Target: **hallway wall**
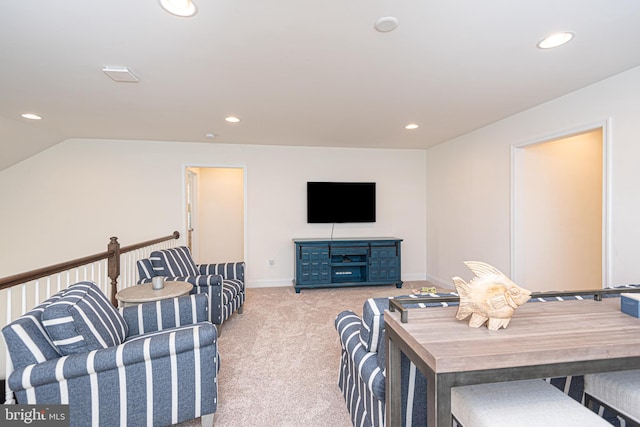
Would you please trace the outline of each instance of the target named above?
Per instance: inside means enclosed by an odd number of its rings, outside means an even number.
[[[511,146],[575,133],[577,129],[593,128],[608,122],[610,146],[605,158],[611,172],[611,180],[607,183],[611,193],[609,226],[610,244],[610,278],[607,284],[614,285],[640,282],[640,273],[637,260],[637,245],[640,240],[640,202],[637,185],[640,180],[640,169],[636,166],[640,155],[640,102],[640,67],[600,82],[427,150],[427,277],[450,284],[450,277],[457,275],[467,279],[470,275],[462,263],[466,260],[480,260],[492,264],[506,274],[511,274],[510,196],[511,182],[510,158]]]
[[[426,270],[426,189],[425,150],[361,149],[215,144],[174,142],[71,139],[67,140],[20,163],[0,172],[0,198],[3,202],[0,218],[3,238],[0,242],[0,277],[104,251],[110,236],[118,236],[123,246],[180,231],[185,244],[186,221],[185,206],[185,168],[213,165],[243,166],[247,169],[247,286],[292,286],[294,253],[292,238],[315,237],[330,238],[332,224],[306,224],[306,181],[377,181],[377,222],[364,224],[335,224],[334,237],[394,236],[403,239],[403,280],[424,279]]]

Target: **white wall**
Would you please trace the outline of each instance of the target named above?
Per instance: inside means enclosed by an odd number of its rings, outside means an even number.
[[[610,224],[610,285],[640,282],[637,245],[640,240],[640,199],[638,190],[640,149],[640,68],[636,68],[435,147],[427,151],[427,274],[430,279],[451,284],[451,276],[458,275],[467,278],[471,276],[462,263],[466,260],[481,260],[494,265],[506,274],[510,273],[510,146],[571,133],[578,129],[610,120],[610,159]]]
[[[212,263],[233,262],[244,259],[244,170],[240,168],[198,168],[199,172],[198,193],[198,229],[196,229],[199,239],[199,258],[194,259],[198,263]]]
[[[289,286],[293,277],[294,261],[292,237],[330,237],[331,225],[306,224],[306,182],[312,180],[377,181],[377,222],[373,224],[336,224],[334,237],[394,236],[403,239],[403,280],[424,279],[426,272],[426,195],[425,150],[350,149],[137,141],[68,140],[0,172],[0,187],[2,239],[0,243],[0,277],[106,250],[109,236],[118,236],[121,243],[126,245],[168,234],[175,230],[185,233],[185,210],[184,179],[186,166],[244,166],[247,171],[247,286]],[[274,268],[269,268],[268,259],[275,260]]]
[[[35,123],[24,123],[32,121],[26,119],[14,120],[4,117],[0,117],[0,170],[5,169],[37,153],[62,141],[64,138],[60,133],[44,130],[40,128]]]
[[[516,283],[530,290],[539,291],[554,289],[570,290],[593,289],[602,287],[602,176],[603,153],[602,128],[593,131],[562,139],[529,145],[515,150],[514,169],[515,188],[514,231],[515,235],[513,255],[515,260],[512,278]]]

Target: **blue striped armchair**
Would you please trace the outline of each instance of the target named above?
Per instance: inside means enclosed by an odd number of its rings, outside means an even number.
[[[56,294],[3,328],[2,333],[6,342],[12,368],[6,383],[19,404],[68,404],[70,426],[166,426],[199,417],[211,421],[217,406],[217,384],[218,360],[216,327],[207,320],[207,298],[203,295],[193,295],[116,309],[93,282],[79,282]]]
[[[245,300],[245,286],[244,282],[245,268],[245,262],[239,262],[212,264],[195,264],[188,246],[181,246],[152,252],[149,257],[137,261],[137,265],[139,276],[138,284],[150,283],[155,276],[163,276],[169,281],[182,281],[191,283],[193,287],[192,294],[206,293],[208,300],[209,320],[215,324],[220,325],[236,311],[242,314],[242,306]]]

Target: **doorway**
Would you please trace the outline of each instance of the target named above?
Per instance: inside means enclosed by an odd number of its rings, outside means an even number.
[[[188,166],[186,170],[186,221],[187,239],[196,263],[212,263],[233,262],[245,260],[245,230],[246,222],[245,167],[202,167]]]
[[[606,164],[605,133],[603,127],[593,129],[553,139],[513,147],[512,164],[513,177],[512,196],[512,277],[517,284],[532,291],[598,289],[607,284],[606,243]]]

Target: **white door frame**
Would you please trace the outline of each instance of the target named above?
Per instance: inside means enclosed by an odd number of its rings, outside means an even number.
[[[603,154],[602,177],[602,274],[603,287],[612,286],[611,275],[611,184],[611,117],[595,123],[587,124],[525,142],[511,145],[511,174],[510,178],[511,194],[510,219],[511,240],[510,263],[511,277],[517,283],[521,272],[517,271],[516,260],[516,252],[519,242],[518,229],[516,225],[519,188],[517,188],[518,182],[518,171],[516,167],[516,158],[518,150],[527,146],[543,143],[584,133],[602,128],[602,146]]]
[[[186,170],[185,193],[186,208],[189,212],[189,206],[191,207],[191,223],[193,231],[199,229],[198,219],[198,205],[199,199],[198,195],[199,175],[188,167]],[[191,245],[190,249],[195,260],[199,258],[199,241],[197,233],[191,233]],[[187,214],[188,212],[185,212],[185,228],[187,235],[185,236],[188,244],[189,242],[189,219]],[[188,187],[192,188],[190,194],[186,191]]]

